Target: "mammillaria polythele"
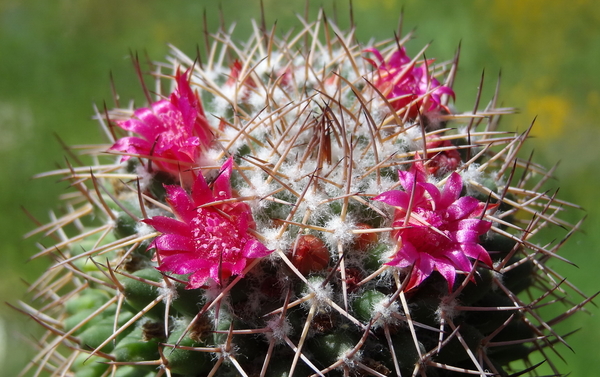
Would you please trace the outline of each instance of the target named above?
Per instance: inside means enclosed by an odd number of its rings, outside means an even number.
[[[99,117],[112,139],[95,151],[93,165],[54,171],[70,181],[76,192],[65,197],[67,212],[38,231],[59,237],[55,245],[44,247],[36,256],[53,254],[57,263],[33,286],[40,293],[36,307],[22,305],[48,331],[32,364],[55,375],[80,376],[387,376],[523,375],[509,363],[537,353],[548,359],[555,343],[565,341],[552,327],[580,309],[591,299],[583,297],[579,304],[568,293],[562,278],[545,263],[558,256],[559,246],[535,238],[546,227],[577,228],[559,217],[562,207],[571,205],[538,188],[548,177],[542,168],[517,156],[528,135],[497,130],[498,118],[512,110],[495,106],[496,98],[476,113],[459,113],[449,102],[456,96],[448,76],[459,59],[441,63],[407,55],[403,40],[392,39],[369,46],[358,45],[352,31],[344,32],[321,17],[285,39],[261,32],[238,44],[222,31],[214,35],[210,56],[195,60],[176,49],[155,75],[157,82],[172,81],[171,89],[143,108],[114,109]],[[571,306],[564,315],[546,319],[539,308],[567,301]],[[522,372],[534,376],[535,364]]]

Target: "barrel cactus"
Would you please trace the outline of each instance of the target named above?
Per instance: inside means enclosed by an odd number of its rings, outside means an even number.
[[[363,45],[355,41],[354,30],[341,31],[321,13],[316,21],[303,20],[301,31],[283,36],[256,26],[246,43],[236,43],[224,29],[213,34],[206,53],[191,58],[174,47],[166,62],[149,65],[155,87],[144,87],[149,104],[95,112],[108,142],[75,149],[67,166],[42,176],[59,176],[74,189],[62,197],[64,210],[30,233],[45,236],[35,258],[51,256],[54,263],[33,286],[34,304],[21,303],[21,309],[48,331],[38,342],[39,351],[25,372],[35,375],[88,376],[485,376],[536,375],[537,362],[544,358],[557,376],[560,371],[550,358],[566,336],[553,328],[591,301],[545,263],[550,260],[566,261],[558,250],[580,224],[571,224],[559,217],[564,209],[577,206],[560,200],[543,188],[551,173],[518,153],[529,133],[498,131],[499,118],[513,110],[498,106],[497,94],[485,105],[463,113],[452,107],[458,54],[450,62],[438,62],[405,52],[409,36]],[[544,229],[566,229],[563,240],[543,241]],[[558,317],[546,308],[560,306]]]

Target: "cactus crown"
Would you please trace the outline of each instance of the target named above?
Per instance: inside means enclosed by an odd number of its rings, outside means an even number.
[[[67,376],[343,376],[403,376],[508,375],[517,371],[513,361],[524,360],[527,369],[518,375],[536,374],[534,351],[546,358],[565,337],[552,328],[590,300],[545,264],[556,258],[563,241],[542,245],[535,238],[543,227],[567,228],[566,238],[579,227],[560,219],[561,211],[574,206],[540,190],[551,174],[518,154],[530,130],[520,134],[497,130],[500,117],[513,109],[497,107],[497,93],[484,108],[460,114],[450,106],[458,58],[442,63],[406,55],[404,45],[410,37],[383,41],[367,47],[356,44],[353,31],[341,31],[321,14],[314,23],[303,19],[301,31],[281,38],[257,27],[246,43],[235,43],[224,30],[214,34],[206,57],[194,60],[175,48],[167,62],[151,65],[158,95],[144,108],[119,108],[96,115],[110,142],[82,150],[93,157],[93,165],[72,166],[43,175],[60,175],[76,190],[63,196],[66,212],[34,231],[55,240],[55,245],[42,247],[35,257],[53,256],[55,263],[31,288],[37,293],[37,310],[24,303],[21,308],[49,331],[39,342],[40,351],[27,369]],[[567,305],[558,317],[545,318],[540,308]],[[547,360],[556,376],[559,368]]]

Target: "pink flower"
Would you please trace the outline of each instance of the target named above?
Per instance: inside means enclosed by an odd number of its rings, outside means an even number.
[[[373,53],[380,63],[376,63],[373,59],[365,59],[377,68],[375,79],[373,85],[387,97],[396,111],[405,108],[409,118],[413,119],[417,117],[418,113],[437,111],[441,109],[448,110],[441,102],[441,96],[445,94],[454,97],[454,92],[448,87],[440,85],[438,80],[430,76],[425,63],[417,67],[411,64],[411,59],[406,55],[405,48],[401,47],[398,51],[394,52],[387,63],[379,51],[374,48],[369,48],[363,51]],[[433,63],[433,60],[427,62]]]
[[[182,75],[176,73],[177,89],[168,100],[161,100],[152,104],[150,108],[137,109],[134,113],[134,117],[125,121],[116,121],[117,125],[124,130],[136,133],[142,137],[128,136],[120,139],[109,149],[130,154],[122,157],[121,161],[126,161],[133,155],[147,156],[152,159],[152,166],[159,170],[175,174],[198,162],[202,154],[209,146],[213,138],[209,125],[199,98],[192,90],[188,81],[188,73]]]
[[[250,234],[249,230],[255,227],[250,208],[246,203],[240,202],[221,203],[220,201],[232,198],[232,191],[230,180],[233,162],[231,158],[225,162],[211,190],[201,174],[196,178],[190,197],[180,185],[165,186],[167,193],[167,201],[178,219],[162,216],[157,216],[143,221],[164,234],[157,237],[150,246],[157,249],[159,263],[158,270],[182,275],[190,274],[187,289],[194,289],[205,285],[210,277],[219,284],[231,276],[241,274],[246,266],[248,259],[259,258],[267,255],[272,252]]]
[[[393,226],[400,228],[393,232],[393,237],[398,240],[399,248],[391,261],[385,264],[401,268],[414,266],[406,289],[409,290],[419,285],[436,269],[447,281],[451,291],[457,271],[469,272],[473,267],[469,258],[478,260],[491,267],[493,263],[488,253],[479,243],[479,237],[487,232],[491,226],[491,222],[480,219],[485,209],[485,205],[474,197],[466,196],[461,197],[462,185],[461,176],[453,171],[441,192],[435,184],[427,183],[423,169],[415,163],[409,172],[399,171],[399,181],[405,191],[393,190],[382,193],[373,199],[396,207]]]

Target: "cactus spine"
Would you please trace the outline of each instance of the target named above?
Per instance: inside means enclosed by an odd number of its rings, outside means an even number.
[[[82,150],[93,162],[47,173],[71,181],[74,191],[64,196],[66,212],[34,231],[56,241],[51,247],[46,241],[35,257],[52,256],[55,264],[31,288],[37,293],[36,308],[23,303],[22,309],[48,330],[28,371],[70,376],[408,376],[509,375],[517,372],[512,361],[525,360],[526,374],[535,375],[536,351],[559,376],[558,367],[548,358],[558,343],[566,341],[552,326],[580,310],[590,300],[545,264],[556,258],[562,242],[547,245],[536,236],[545,227],[566,227],[565,241],[578,227],[559,218],[564,208],[576,207],[540,190],[551,174],[538,165],[517,156],[530,131],[519,134],[496,130],[501,116],[513,110],[498,107],[495,95],[483,109],[461,114],[450,107],[458,58],[444,64],[405,55],[404,46],[408,38],[378,42],[375,46],[359,46],[352,32],[341,31],[321,14],[315,22],[303,21],[304,29],[283,39],[258,28],[245,44],[237,44],[223,30],[214,35],[207,56],[194,60],[174,48],[167,62],[153,65],[157,96],[145,109],[121,108],[96,115],[110,142]],[[560,316],[545,319],[539,308],[568,305]]]

